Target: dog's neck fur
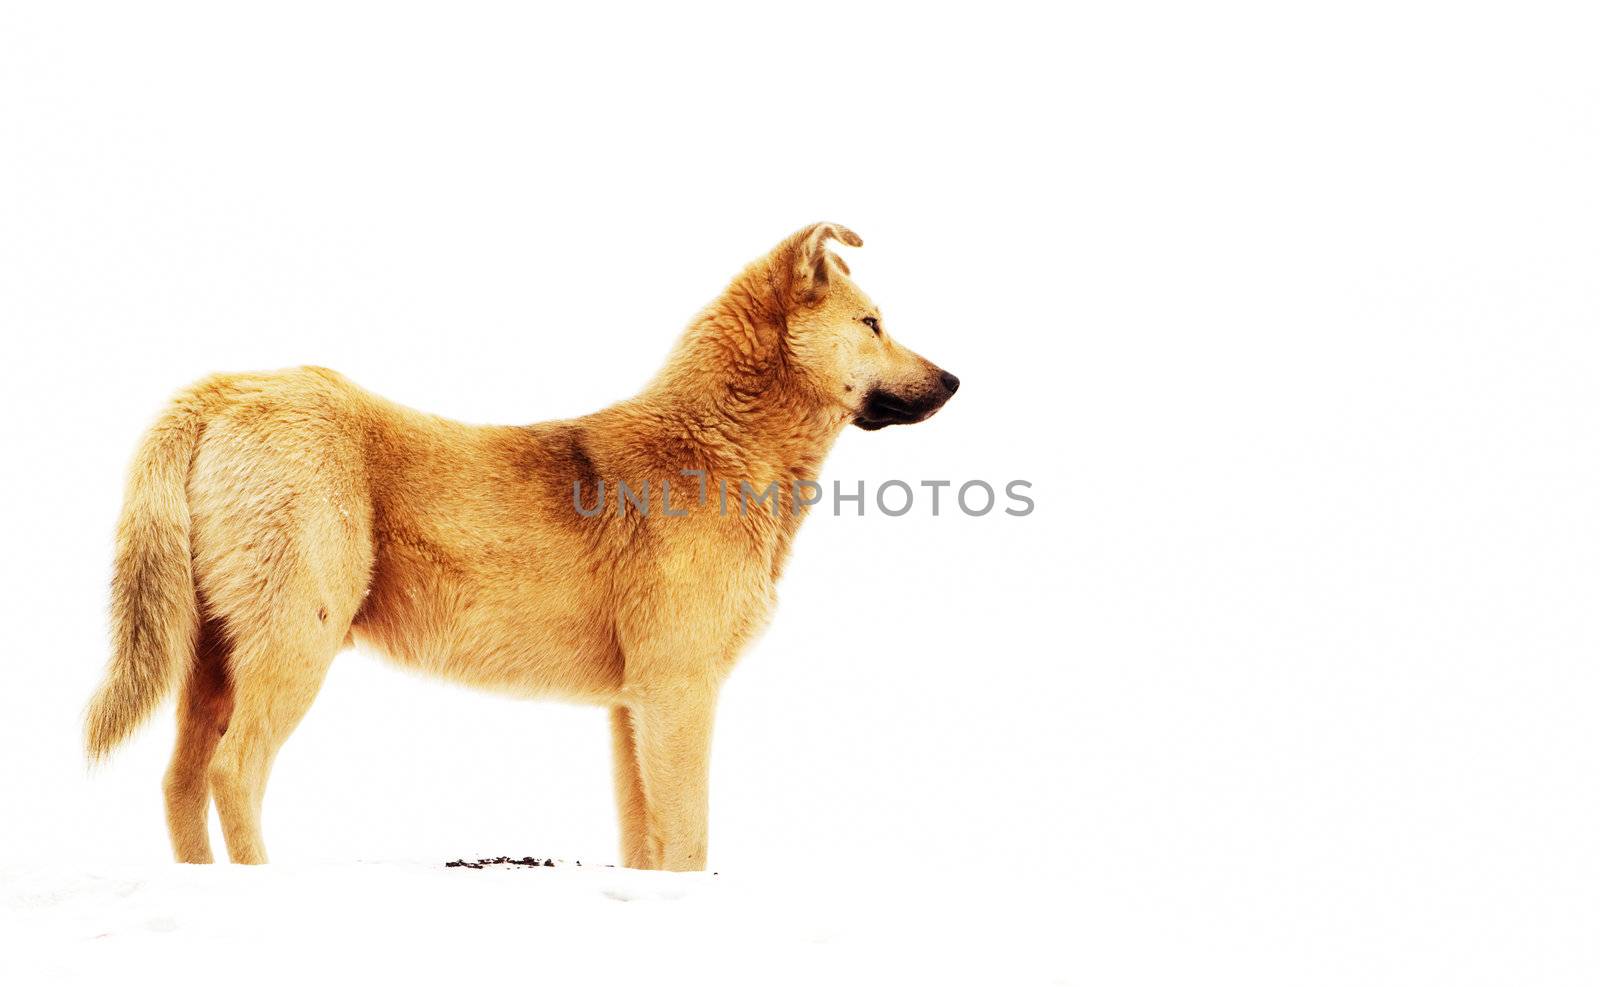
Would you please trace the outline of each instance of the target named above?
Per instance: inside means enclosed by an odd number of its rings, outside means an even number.
[[[851,417],[843,409],[826,404],[808,384],[803,369],[793,364],[786,345],[787,317],[794,307],[787,258],[777,252],[750,265],[689,325],[664,368],[635,402],[666,428],[692,440],[718,461],[707,464],[719,472],[745,471],[752,482],[774,478],[815,480],[825,455]]]

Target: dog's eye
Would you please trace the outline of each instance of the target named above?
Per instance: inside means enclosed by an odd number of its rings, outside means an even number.
[[[881,327],[878,319],[873,316],[866,316],[861,321],[871,328],[875,335],[881,334]]]

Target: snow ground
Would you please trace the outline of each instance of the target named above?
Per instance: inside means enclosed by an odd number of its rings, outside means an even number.
[[[300,979],[358,976],[371,983],[499,983],[514,976],[554,983],[686,982],[755,984],[948,982],[1060,983],[1046,958],[1049,944],[962,886],[909,886],[899,881],[760,881],[723,875],[654,873],[592,865],[470,870],[429,862],[364,862],[251,867],[167,865],[83,870],[81,864],[62,863],[0,873],[4,907],[0,979],[9,984],[162,983],[284,984]]]

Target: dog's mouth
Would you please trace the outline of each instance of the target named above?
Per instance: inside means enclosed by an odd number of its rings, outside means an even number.
[[[932,415],[944,402],[943,398],[908,401],[882,389],[876,389],[869,393],[863,407],[853,422],[857,427],[871,431],[892,425],[917,423]]]

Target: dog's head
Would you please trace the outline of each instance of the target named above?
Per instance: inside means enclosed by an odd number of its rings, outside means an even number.
[[[838,409],[866,431],[923,421],[936,413],[959,387],[959,379],[891,339],[880,310],[850,278],[848,266],[825,246],[830,239],[856,247],[863,243],[857,234],[837,224],[818,223],[796,233],[778,248],[789,274],[786,340],[792,368],[822,405]]]

